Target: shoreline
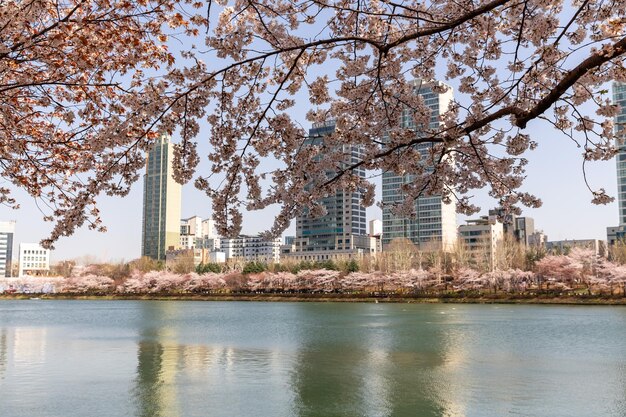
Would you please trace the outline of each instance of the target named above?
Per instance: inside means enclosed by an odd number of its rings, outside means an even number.
[[[523,296],[503,295],[468,297],[406,296],[402,295],[382,296],[343,294],[175,294],[171,295],[159,294],[138,294],[134,295],[108,294],[99,295],[95,294],[22,294],[0,294],[0,300],[29,300],[35,298],[41,300],[107,300],[186,301],[229,301],[274,302],[337,302],[360,303],[402,303],[425,304],[531,304],[558,305],[609,305],[626,306],[626,297],[579,297],[565,296],[561,297],[547,296]]]

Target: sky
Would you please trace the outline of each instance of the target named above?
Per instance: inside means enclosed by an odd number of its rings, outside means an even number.
[[[592,197],[583,180],[581,148],[543,121],[534,121],[525,129],[539,145],[537,149],[524,155],[529,161],[527,168],[527,178],[522,189],[541,198],[544,205],[537,209],[525,209],[522,215],[535,218],[535,228],[545,231],[550,240],[594,238],[606,240],[606,227],[618,225],[618,211],[616,202],[603,206],[594,205],[590,202]],[[127,261],[140,257],[141,250],[142,188],[144,179],[140,179],[125,198],[102,196],[98,201],[103,221],[109,231],[102,233],[88,230],[86,226],[78,230],[71,236],[61,238],[56,244],[51,256],[53,261],[76,259],[82,262]],[[0,186],[10,187],[22,208],[15,210],[0,205],[0,221],[16,220],[15,251],[20,242],[36,242],[47,237],[53,225],[43,221],[43,215],[32,198],[4,181],[0,180]],[[610,195],[617,196],[615,160],[588,164],[587,171],[589,183],[595,188],[604,187]],[[206,219],[211,213],[211,203],[204,193],[187,184],[182,187],[182,218],[196,215]],[[260,212],[249,213],[244,216],[242,233],[253,234],[267,230],[271,225],[271,216],[279,211],[275,207]],[[497,204],[482,189],[475,193],[474,202],[482,208],[481,215]],[[292,116],[301,122],[304,127],[309,127],[304,116],[309,107],[305,101],[293,108]],[[206,155],[208,129],[206,125],[201,127],[198,149],[200,155]],[[375,206],[368,208],[368,220],[383,217],[380,209]],[[199,166],[200,175],[209,169],[206,161]],[[295,221],[284,234],[295,235]],[[381,177],[376,177],[377,189],[380,198]],[[462,225],[466,217],[458,215],[458,223]],[[307,99],[300,95],[299,100]],[[173,141],[178,139],[174,134]]]

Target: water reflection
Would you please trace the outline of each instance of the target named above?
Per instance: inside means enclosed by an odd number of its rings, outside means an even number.
[[[175,341],[175,330],[164,324],[164,319],[174,312],[174,307],[167,303],[147,303],[142,305],[140,322],[145,325],[140,332],[140,339],[138,343],[138,357],[136,383],[134,394],[137,409],[136,416],[145,417],[175,416],[179,415],[176,379],[176,369],[178,353],[178,347]]]
[[[4,377],[4,373],[5,375],[8,359],[8,341],[7,330],[4,328],[0,328],[0,382]]]
[[[496,310],[488,306],[415,306],[360,304],[355,305],[143,302],[51,302],[45,315],[35,306],[27,313],[17,309],[10,321],[0,315],[0,417],[41,417],[105,415],[109,417],[188,417],[209,415],[213,417],[324,417],[328,416],[391,417],[499,417],[504,415],[585,417],[589,416],[626,417],[626,340],[623,336],[626,309],[596,309],[519,307]]]
[[[371,417],[396,416],[465,416],[467,408],[458,376],[467,360],[465,350],[472,339],[471,334],[456,328],[457,315],[444,315],[427,307],[418,312],[366,305],[350,307],[350,312],[343,311],[344,316],[334,315],[330,305],[328,315],[318,315],[320,322],[308,323],[307,330],[299,333],[301,345],[295,364],[292,385],[296,396],[294,402],[297,415],[301,417],[314,417],[348,415]],[[316,306],[302,305],[303,316],[313,317]],[[311,315],[305,312],[311,308]]]

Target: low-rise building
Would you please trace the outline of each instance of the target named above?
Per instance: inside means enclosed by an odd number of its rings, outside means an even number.
[[[226,255],[224,252],[218,251],[205,251],[206,254],[204,258],[204,263],[216,263],[220,264],[226,262]]]
[[[350,249],[325,250],[307,251],[297,251],[287,254],[282,254],[280,259],[288,259],[296,261],[322,261],[331,260],[354,259],[360,258],[369,253],[368,251],[359,248],[350,250]]]
[[[217,251],[220,247],[220,238],[215,229],[215,224],[213,219],[203,219],[198,216],[193,216],[186,219],[181,219],[180,234],[180,249],[206,249],[210,251]]]
[[[38,243],[20,243],[19,248],[19,265],[18,276],[30,275],[31,276],[48,276],[50,269],[50,250],[42,248]]]
[[[507,213],[502,207],[489,210],[489,216],[495,216],[501,222],[502,222],[504,234],[510,236],[519,243],[526,246],[531,245],[529,237],[535,233],[534,219],[530,217],[522,217],[511,213]]]
[[[225,253],[226,260],[233,259],[240,259],[246,261],[258,261],[270,263],[278,263],[280,260],[280,253],[282,242],[282,238],[267,239],[260,236],[254,236],[242,235],[235,238],[225,238],[221,239],[221,251]]]
[[[613,246],[618,242],[622,242],[622,243],[626,242],[626,226],[616,226],[612,227],[607,227],[607,242],[609,246]]]
[[[504,237],[504,233],[503,224],[494,216],[483,216],[478,219],[467,220],[467,224],[459,226],[459,238],[461,243],[464,244],[470,256],[477,264],[486,266],[489,270],[494,270],[497,250]]]
[[[306,239],[300,239],[296,238],[295,245],[289,247],[285,245],[281,246],[281,255],[282,259],[289,259],[299,261],[307,260],[308,261],[320,261],[359,258],[368,254],[374,254],[380,251],[381,240],[368,235],[352,235],[348,238],[342,237],[341,239],[334,237],[339,242],[335,248],[321,248],[313,246],[309,246]]]
[[[594,252],[595,255],[600,255],[605,253],[606,245],[604,241],[597,239],[574,239],[570,240],[566,239],[567,240],[553,241],[547,242],[546,247],[547,250],[553,253],[566,253],[573,248],[590,249]]]

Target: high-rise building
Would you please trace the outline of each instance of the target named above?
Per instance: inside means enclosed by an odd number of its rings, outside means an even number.
[[[618,241],[624,241],[626,238],[626,137],[623,136],[617,140],[618,151],[616,158],[619,217],[619,226],[607,227],[607,242],[611,245]],[[622,83],[613,83],[613,104],[619,105],[620,109],[620,113],[614,117],[615,133],[622,132],[626,127],[626,84]]]
[[[172,175],[173,149],[169,136],[162,135],[155,144],[152,150],[148,152],[144,180],[143,210],[142,247],[142,256],[147,256],[159,260],[164,260],[167,249],[175,249],[179,246],[180,234],[181,185],[174,180]]]
[[[436,195],[419,197],[415,202],[415,216],[411,217],[393,215],[391,207],[394,203],[403,200],[404,196],[401,188],[403,184],[408,183],[414,180],[413,176],[391,172],[384,172],[382,177],[383,227],[382,243],[384,248],[395,238],[406,238],[412,241],[421,250],[438,249],[451,249],[457,241],[457,226],[456,203],[445,204],[440,195]],[[440,126],[439,116],[448,110],[449,105],[453,98],[452,88],[448,86],[445,93],[437,93],[433,91],[431,84],[415,79],[414,84],[415,94],[422,96],[426,104],[432,111],[429,128],[436,129]],[[403,127],[417,130],[413,116],[408,110],[403,116],[401,122]],[[416,146],[420,153],[426,155],[432,145],[425,143]]]
[[[0,277],[11,277],[11,271],[13,251],[12,252],[13,244],[13,239],[15,231],[15,221],[7,221],[3,222],[0,222]]]
[[[321,260],[334,258],[340,253],[344,256],[349,256],[354,253],[370,253],[370,240],[367,235],[366,224],[366,210],[362,203],[362,194],[358,192],[347,192],[341,189],[333,195],[324,198],[320,200],[327,213],[320,217],[314,217],[306,214],[297,217],[295,247],[294,257],[301,259]],[[322,144],[326,135],[331,135],[335,128],[335,121],[328,121],[324,123],[316,124],[310,129],[307,144],[311,146]],[[362,148],[356,145],[344,144],[341,152],[346,155],[346,163],[357,163],[362,157]],[[354,172],[357,176],[365,177],[365,169],[357,168]],[[334,174],[329,172],[328,176]]]
[[[617,164],[618,201],[619,205],[619,222],[620,226],[626,225],[626,142],[626,138],[622,138],[619,144],[619,151],[616,158]],[[613,103],[619,105],[621,109],[619,114],[615,118],[615,129],[617,133],[626,128],[626,84],[613,83]]]

